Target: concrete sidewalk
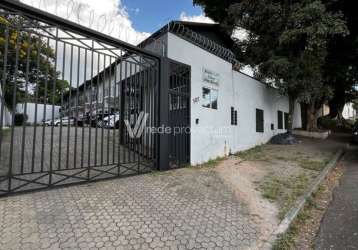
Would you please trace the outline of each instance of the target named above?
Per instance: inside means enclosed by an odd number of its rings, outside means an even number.
[[[334,190],[333,199],[321,223],[319,234],[316,240],[315,249],[358,249],[358,147],[354,146],[349,148],[346,154],[342,160],[345,170],[344,174],[340,182],[340,185]]]

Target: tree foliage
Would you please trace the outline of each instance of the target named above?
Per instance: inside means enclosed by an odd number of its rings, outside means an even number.
[[[341,13],[328,10],[321,0],[241,0],[220,2],[213,0],[194,0],[194,3],[201,5],[208,16],[221,23],[230,32],[237,28],[244,28],[247,32],[247,40],[236,40],[235,52],[244,63],[250,65],[256,69],[256,76],[270,82],[279,88],[283,94],[287,94],[290,99],[290,113],[292,118],[294,104],[296,100],[307,104],[310,108],[310,118],[311,122],[309,129],[314,129],[316,124],[312,120],[317,113],[318,107],[332,96],[332,90],[324,81],[323,69],[326,60],[329,40],[333,37],[346,35],[347,31],[344,19]]]
[[[347,36],[343,37],[337,36],[330,40],[328,47],[328,53],[324,69],[325,82],[334,90],[334,96],[329,102],[331,118],[335,118],[340,116],[345,104],[357,98],[358,90],[355,86],[358,82],[358,16],[356,12],[357,4],[355,0],[341,0],[331,1],[325,0],[324,2],[328,10],[333,11],[340,11],[344,16],[349,33]]]
[[[61,96],[61,91],[69,91],[69,86],[68,82],[59,79],[59,72],[56,71],[55,64],[56,59],[54,50],[50,46],[49,41],[42,38],[32,30],[25,28],[26,25],[34,27],[34,24],[29,24],[27,20],[16,16],[7,15],[0,18],[0,58],[1,80],[2,89],[5,101],[9,108],[14,109],[13,102],[14,93],[16,93],[16,98],[15,105],[19,102],[36,101],[40,103],[44,102],[58,104]]]

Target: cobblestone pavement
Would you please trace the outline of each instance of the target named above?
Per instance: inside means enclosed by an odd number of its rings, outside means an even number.
[[[258,227],[248,212],[246,206],[239,201],[234,194],[223,182],[214,170],[189,168],[170,171],[165,173],[156,173],[69,187],[14,196],[0,198],[0,249],[95,249],[99,248],[108,249],[256,249],[260,235]]]

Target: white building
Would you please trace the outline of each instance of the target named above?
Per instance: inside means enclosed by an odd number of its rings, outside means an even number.
[[[286,132],[284,118],[289,111],[288,98],[280,95],[277,90],[235,69],[235,61],[229,51],[225,50],[225,45],[231,42],[219,29],[218,25],[181,22],[173,22],[150,37],[149,44],[143,43],[144,47],[158,52],[165,51],[164,56],[187,65],[191,66],[191,98],[190,123],[191,129],[190,162],[193,166],[215,158],[246,149],[268,142],[273,135]],[[296,104],[293,124],[296,129],[302,127],[300,105]],[[155,46],[151,41],[156,40]]]
[[[190,118],[190,152],[186,153],[191,165],[203,163],[209,160],[253,147],[268,142],[272,136],[286,132],[289,107],[288,98],[279,94],[278,90],[237,70],[237,61],[232,52],[228,49],[232,44],[232,40],[223,33],[216,24],[206,24],[174,21],[165,26],[139,45],[139,47],[149,50],[175,61],[190,66],[190,109],[188,114]],[[112,98],[120,95],[119,83],[125,79],[117,74],[117,81],[113,80],[115,74],[111,73],[111,77],[102,77],[100,85],[89,87],[83,92],[85,84],[81,86],[80,100],[79,105],[85,107],[92,95],[96,96],[92,100],[102,104],[101,96]],[[296,104],[293,124],[295,128],[302,128],[300,104]],[[172,98],[169,102],[171,112],[176,110],[175,105],[180,105],[178,100]],[[135,69],[127,77],[135,75],[141,69]],[[110,82],[117,82],[109,88]],[[87,107],[86,111],[92,109]],[[187,108],[186,104],[182,107]]]
[[[351,103],[346,103],[343,110],[342,114],[343,118],[347,119],[351,119],[353,120],[357,119],[358,115],[357,114],[357,110],[354,109],[354,107],[353,103],[349,102]]]

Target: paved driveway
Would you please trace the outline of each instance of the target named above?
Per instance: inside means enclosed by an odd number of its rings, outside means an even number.
[[[119,130],[115,129],[108,129],[81,127],[45,127],[39,126],[35,127],[30,126],[26,127],[14,127],[14,132],[12,152],[11,158],[11,131],[7,131],[1,143],[0,160],[0,196],[3,190],[8,190],[9,183],[7,175],[11,161],[11,173],[21,179],[11,179],[11,189],[18,191],[41,188],[45,186],[49,183],[49,176],[45,174],[51,169],[57,173],[52,175],[52,183],[64,184],[68,183],[77,182],[81,180],[77,178],[66,178],[66,176],[76,175],[78,177],[86,179],[87,175],[92,178],[97,178],[96,176],[100,174],[99,178],[107,178],[117,174],[124,175],[128,175],[136,173],[137,171],[144,172],[149,170],[152,163],[148,158],[144,158],[139,154],[133,151],[138,150],[149,156],[154,152],[150,152],[150,147],[139,146],[135,145],[135,150],[130,150],[119,143]],[[35,180],[41,184],[28,183],[22,180]],[[118,162],[121,166],[119,169],[113,168]],[[90,173],[87,173],[88,167],[92,167]]]
[[[245,205],[240,202],[233,193],[223,182],[214,170],[208,169],[190,169],[176,170],[164,173],[156,173],[120,179],[58,189],[0,198],[0,249],[79,249],[100,248],[109,249],[114,248],[123,249],[256,249],[260,235],[253,218],[249,215]]]

